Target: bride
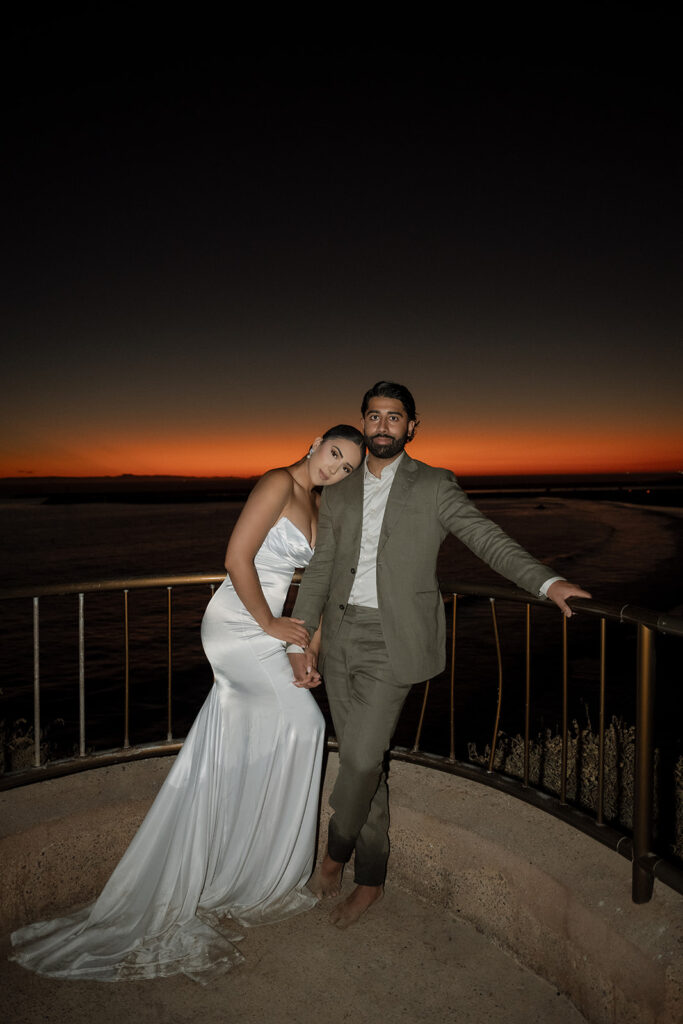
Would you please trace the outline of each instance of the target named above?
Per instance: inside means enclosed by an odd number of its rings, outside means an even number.
[[[256,484],[233,530],[226,553],[227,578],[209,602],[202,624],[202,641],[215,676],[213,686],[147,816],[96,902],[70,916],[27,926],[13,933],[14,959],[28,969],[51,977],[108,981],[159,977],[181,972],[202,983],[244,959],[233,943],[243,937],[236,928],[280,920],[314,906],[316,898],[305,888],[313,863],[324,724],[322,716],[307,687],[295,685],[284,645],[291,642],[305,646],[310,640],[300,620],[280,617],[294,570],[307,565],[314,551],[319,487],[335,484],[360,465],[364,450],[363,436],[354,428],[341,424],[314,441],[308,454],[290,467],[271,470]]]

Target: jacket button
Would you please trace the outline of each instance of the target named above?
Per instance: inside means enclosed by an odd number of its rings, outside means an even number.
[[[350,572],[353,574],[357,573],[355,568],[351,568]]]
[[[339,607],[339,609],[343,611],[345,607],[344,604],[340,604]]]

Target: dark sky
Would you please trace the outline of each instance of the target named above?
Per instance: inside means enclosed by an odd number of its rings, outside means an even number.
[[[643,52],[582,52],[454,51],[447,46],[222,45],[207,26],[190,40],[59,20],[13,30],[13,78],[4,91],[3,337],[5,344],[0,475],[251,472],[295,458],[310,438],[337,420],[356,422],[361,393],[378,378],[398,379],[413,389],[423,422],[412,454],[469,473],[531,470],[683,468],[681,229],[681,119],[675,67],[643,41]]]

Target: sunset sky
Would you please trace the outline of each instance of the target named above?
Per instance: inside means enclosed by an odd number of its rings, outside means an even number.
[[[56,23],[16,32],[14,88],[3,92],[3,365],[0,417],[0,476],[157,474],[250,475],[297,458],[318,433],[338,421],[357,423],[363,390],[382,377],[406,383],[415,395],[421,424],[410,454],[466,474],[683,470],[682,134],[678,91],[669,64],[583,54],[534,57],[397,48],[206,50],[149,49],[149,40],[119,48],[95,36],[69,53],[49,45]]]

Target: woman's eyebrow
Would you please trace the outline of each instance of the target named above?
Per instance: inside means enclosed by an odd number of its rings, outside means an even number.
[[[333,451],[337,452],[341,458],[343,458],[343,454],[339,448],[335,445],[333,445]],[[348,460],[345,460],[343,464],[352,470],[354,468]]]

